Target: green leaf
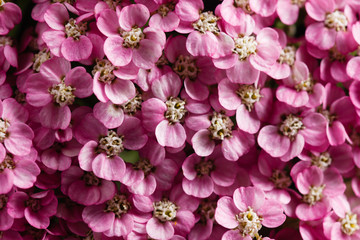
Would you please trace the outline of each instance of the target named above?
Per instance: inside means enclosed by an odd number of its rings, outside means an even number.
[[[139,160],[139,155],[138,151],[128,151],[126,150],[121,153],[120,152],[120,157],[126,162],[134,164],[135,163]]]

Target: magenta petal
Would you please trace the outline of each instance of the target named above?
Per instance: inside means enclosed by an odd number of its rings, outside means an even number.
[[[65,129],[69,126],[71,118],[71,112],[68,106],[61,107],[57,106],[56,107],[53,103],[49,103],[41,109],[39,115],[41,123],[44,127],[46,127],[54,129]]]
[[[152,40],[144,39],[139,43],[139,48],[133,50],[133,62],[137,67],[145,69],[149,69],[153,68],[156,62],[160,57],[162,53],[162,49],[160,45]]]
[[[258,144],[268,153],[272,156],[275,157],[280,157],[284,155],[288,150],[290,146],[290,139],[284,136],[280,135],[278,131],[278,127],[270,125],[263,127],[260,131],[258,137]]]
[[[116,156],[109,158],[103,153],[97,156],[92,163],[92,168],[95,175],[101,178],[111,181],[120,181],[121,177],[124,173],[126,167],[124,161],[120,157]]]
[[[152,175],[150,175],[139,181],[134,183],[130,188],[130,191],[134,193],[134,194],[138,194],[144,196],[149,196],[154,193],[155,190],[157,185],[155,177]]]
[[[52,54],[53,54],[58,57],[60,57],[60,48],[62,43],[66,38],[65,39],[65,34],[63,31],[51,30],[47,30],[49,31],[45,31],[42,36],[43,41],[44,41],[50,50]]]
[[[120,27],[124,29],[129,31],[133,26],[141,27],[145,25],[150,16],[150,15],[149,11],[147,7],[141,4],[136,4],[132,5],[129,5],[123,8],[121,11],[119,18]]]
[[[105,204],[101,205],[97,205],[93,206],[85,207],[82,213],[82,216],[85,223],[87,223],[92,230],[98,232],[102,232],[108,230],[111,226],[115,219],[115,214],[111,212],[106,213],[105,211],[104,213]]]
[[[70,62],[63,58],[54,57],[47,61],[43,63],[40,67],[40,72],[47,80],[48,81],[54,84],[59,84],[62,78],[71,70],[71,66]]]
[[[95,105],[93,109],[94,115],[97,119],[103,123],[106,127],[110,129],[115,128],[120,126],[124,120],[124,112],[121,107],[114,104],[110,101],[106,103],[99,102]]]
[[[210,133],[207,129],[203,129],[194,134],[191,140],[194,149],[197,155],[202,156],[209,156],[213,151],[215,147],[215,143],[211,138]]]
[[[286,217],[284,213],[282,208],[281,203],[276,200],[271,200],[269,199],[265,201],[264,206],[264,207],[259,210],[257,213],[263,217],[262,224],[263,225],[269,228],[275,228],[283,224],[286,219]]]
[[[171,147],[176,148],[180,147],[184,144],[186,137],[186,133],[184,128],[180,123],[170,124],[169,124],[168,120],[162,120],[157,126],[155,130],[155,134],[159,144],[163,146]]]
[[[315,205],[311,206],[307,204],[303,203],[300,203],[296,208],[295,212],[297,217],[301,220],[305,221],[309,221],[318,220],[322,218],[327,214],[329,210],[329,206],[324,202],[320,202],[322,201],[318,202]]]
[[[191,54],[194,56],[208,56],[210,57],[217,53],[218,47],[218,41],[214,34],[210,32],[207,32],[203,34],[197,31],[192,31],[189,35],[186,42],[186,48],[189,52]]]
[[[337,146],[342,144],[345,142],[346,134],[347,136],[346,131],[342,123],[338,121],[334,121],[331,125],[327,125],[326,132],[330,145],[335,146]]]
[[[335,29],[329,29],[325,27],[323,23],[314,23],[307,27],[305,34],[306,39],[312,44],[318,47],[323,50],[327,50],[334,46],[335,43],[336,33]],[[322,36],[321,38],[318,36]]]
[[[110,228],[110,229],[104,232],[104,235],[111,236],[111,237],[116,236],[116,237],[125,236],[129,234],[132,230],[134,226],[134,221],[132,215],[128,214],[125,214],[120,217],[122,218],[115,218],[115,219]]]
[[[180,91],[182,86],[182,82],[179,77],[178,75],[173,72],[168,72],[160,77],[159,79],[154,81],[152,84],[151,89],[155,97],[159,98],[160,99],[165,102],[170,98],[168,97],[174,97],[178,95]]]
[[[91,77],[91,75],[86,72],[85,68],[81,67],[76,67],[72,69],[71,69],[69,73],[67,73],[65,79],[65,83],[66,85],[70,85],[75,88],[75,89],[74,93],[76,97],[83,98],[88,97],[93,94],[92,90],[93,86],[92,85],[93,81]]]
[[[277,0],[251,0],[253,1],[249,1],[250,7],[253,11],[264,17],[268,17],[272,15],[275,11],[276,10]]]
[[[101,194],[99,188],[94,186],[87,186],[85,182],[83,181],[76,181],[71,184],[68,189],[68,194],[71,200],[72,200],[80,204],[84,204],[86,206],[90,206],[96,204],[100,199]]]
[[[252,84],[256,82],[258,80],[260,73],[261,72],[252,67],[252,65],[248,62],[250,61],[237,61],[233,67],[226,70],[226,74],[230,81],[234,83],[248,84]]]
[[[98,146],[98,143],[94,141],[89,141],[84,145],[80,151],[78,157],[80,168],[86,171],[92,171],[92,163],[93,161],[97,156],[96,150]]]
[[[153,15],[150,19],[149,24],[150,27],[154,28],[158,28],[165,32],[170,32],[174,30],[178,27],[180,20],[178,16],[173,12],[169,12],[165,17],[163,17],[159,14],[158,13]]]
[[[0,194],[6,194],[11,191],[11,190],[13,187],[13,183],[14,177],[13,172],[9,169],[4,168],[6,169],[1,173],[0,174],[0,181],[2,185],[1,184]],[[1,216],[1,211],[0,214]]]
[[[71,158],[64,155],[60,153],[58,153],[53,149],[47,149],[49,150],[45,150],[41,155],[41,162],[47,167],[51,169],[56,170],[63,171],[69,168],[71,164]]]
[[[99,17],[97,19],[97,26],[98,28],[104,35],[108,37],[116,36],[120,33],[118,31],[119,27],[118,18],[116,15],[115,11],[114,11],[110,9],[106,9],[102,11]]]
[[[295,157],[299,156],[299,155],[302,151],[304,147],[305,143],[304,137],[301,135],[297,135],[295,139],[295,140],[290,143],[290,146],[286,154],[282,156],[281,155],[281,160],[284,161],[288,161]]]
[[[186,78],[184,82],[184,86],[187,93],[192,99],[200,101],[206,100],[208,98],[209,92],[208,86],[205,85],[198,81],[193,81],[187,78]]]
[[[63,5],[59,3],[55,3],[55,4],[50,5],[44,15],[44,19],[47,24],[53,29],[57,30],[61,30],[60,31],[65,29],[64,25],[69,19],[69,15],[67,10]]]
[[[180,18],[182,21],[191,22],[196,21],[199,17],[199,11],[204,9],[204,3],[200,0],[196,0],[192,1],[181,1],[177,4],[175,9],[176,13]]]
[[[132,150],[138,150],[142,148],[146,143],[148,139],[148,137],[145,132],[143,128],[142,126],[141,128],[141,122],[138,118],[134,117],[127,117],[124,121],[122,125],[117,129],[117,134],[120,136],[124,136],[123,142],[123,146],[127,149]]]
[[[61,52],[64,58],[70,61],[79,61],[85,59],[87,59],[91,54],[93,47],[92,43],[88,37],[84,36],[80,36],[79,40],[76,40],[72,38],[68,38],[64,41],[63,42],[61,46]]]
[[[26,208],[24,212],[25,217],[26,219],[29,223],[32,226],[39,229],[45,229],[49,226],[50,222],[50,221],[49,217],[42,215],[41,212],[33,212],[30,208]]]
[[[235,205],[232,198],[227,196],[220,198],[217,203],[217,207],[215,213],[215,220],[222,226],[230,229],[235,228],[239,225],[235,218],[236,215],[239,214],[239,210]]]
[[[34,134],[32,130],[28,125],[21,123],[13,123],[8,129],[8,131],[9,137],[4,140],[4,144],[7,150],[11,153],[18,156],[24,156],[29,154],[31,150],[32,142],[33,137],[34,139]]]
[[[240,129],[251,134],[255,134],[260,129],[260,125],[261,123],[257,116],[256,112],[252,110],[250,113],[246,108],[244,104],[242,104],[237,108],[236,113],[236,121]]]
[[[205,198],[209,197],[212,193],[214,188],[214,186],[213,182],[210,177],[205,175],[206,176],[197,177],[193,180],[189,180],[185,178],[183,178],[182,185],[183,189],[186,194],[194,196],[200,198]]]
[[[222,151],[226,159],[232,161],[237,161],[239,157],[240,157],[249,151],[249,150],[255,143],[254,135],[250,134],[247,133],[240,130],[236,130],[232,132],[232,137],[230,138],[225,138],[222,143]]]
[[[152,218],[147,222],[146,227],[146,231],[151,238],[158,239],[170,239],[174,234],[174,229],[170,222],[168,221],[167,221],[163,223],[159,222],[159,220],[155,218]]]
[[[165,116],[164,115],[167,109],[167,107],[165,103],[160,100],[156,98],[152,98],[142,103],[142,115],[144,127],[146,129],[149,131],[155,131],[155,130],[157,126],[161,121],[165,120]]]
[[[133,51],[131,48],[127,48],[123,47],[123,39],[120,37],[110,37],[112,38],[107,38],[104,43],[104,51],[109,60],[111,61],[113,65],[118,66],[124,66],[130,63],[132,59]]]
[[[240,187],[234,191],[233,197],[235,205],[239,210],[244,212],[247,211],[249,206],[255,211],[259,210],[264,205],[265,201],[265,193],[260,189],[256,187]]]
[[[284,86],[279,86],[276,92],[276,96],[279,101],[284,102],[292,106],[297,107],[301,107],[307,104],[309,100],[309,97],[307,92],[305,91],[301,91],[299,92],[294,89]]]
[[[113,103],[118,104],[122,104],[135,97],[136,93],[136,90],[134,85],[131,81],[125,80],[121,80],[117,78],[110,84],[106,84],[105,87],[105,91],[106,95]]]

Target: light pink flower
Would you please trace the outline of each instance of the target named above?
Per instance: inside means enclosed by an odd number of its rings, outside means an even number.
[[[13,29],[16,24],[19,24],[22,18],[22,12],[19,6],[14,3],[10,2],[1,1],[0,6],[0,35],[5,35],[9,33],[9,31]]]
[[[71,117],[71,112],[69,106],[74,103],[76,97],[84,98],[90,96],[92,93],[92,81],[90,76],[83,67],[76,67],[72,69],[71,68],[70,62],[62,58],[56,58],[54,57],[41,65],[40,72],[32,75],[27,79],[25,85],[27,96],[26,94],[26,99],[29,104],[36,107],[43,107],[39,113],[41,124],[45,127],[56,129],[66,129],[69,125]]]
[[[282,22],[287,25],[291,25],[295,23],[297,20],[299,15],[299,11],[304,5],[306,0],[278,0],[277,8],[276,10],[279,17]]]
[[[244,239],[249,240],[255,237],[259,236],[259,230],[264,226],[270,228],[274,228],[280,226],[285,221],[286,217],[283,213],[283,210],[281,204],[274,200],[270,199],[266,199],[265,194],[262,190],[256,187],[242,187],[235,190],[233,197],[224,196],[218,200],[218,205],[215,212],[215,218],[218,223],[229,230],[224,234],[223,239]]]
[[[166,38],[164,32],[158,30],[150,27],[141,28],[146,24],[150,16],[148,8],[141,4],[132,4],[121,9],[117,8],[117,13],[110,9],[102,11],[97,21],[97,25],[99,29],[104,35],[108,37],[105,41],[104,46],[104,51],[108,59],[116,66],[124,66],[132,62],[139,68],[149,69],[154,67],[156,61],[161,57]]]

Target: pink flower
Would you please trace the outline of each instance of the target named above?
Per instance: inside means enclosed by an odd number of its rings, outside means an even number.
[[[169,190],[179,169],[175,161],[168,157],[165,158],[165,148],[161,146],[154,140],[150,139],[147,143],[143,148],[139,150],[139,157],[138,161],[132,164],[126,162],[126,169],[124,174],[121,180],[122,183],[128,186],[129,191],[135,194],[148,196],[154,193],[155,190]]]
[[[67,9],[68,10],[74,14],[79,14],[79,12],[72,4],[71,0],[60,1],[42,0],[34,0],[34,4],[35,2],[36,4],[32,10],[31,15],[31,17],[35,20],[39,22],[44,22],[44,14],[45,14],[47,9],[51,6],[52,3],[58,3],[56,2],[63,4]]]
[[[325,93],[325,89],[320,83],[316,83],[312,77],[306,64],[296,60],[291,69],[291,75],[283,80],[283,84],[278,87],[276,91],[276,96],[279,101],[284,102],[294,107],[300,107],[304,106],[311,107],[316,107],[320,105],[323,100]]]
[[[85,207],[82,216],[85,223],[95,232],[103,232],[105,236],[110,237],[119,237],[128,235],[132,230],[134,226],[134,218],[133,214],[134,210],[132,202],[131,197],[126,194],[120,193],[114,195],[111,199],[104,203],[100,205],[94,205]]]
[[[168,72],[153,83],[151,87],[153,93],[156,98],[152,98],[142,103],[142,118],[144,126],[148,131],[154,132],[159,145],[176,148],[180,147],[185,143],[186,135],[185,130],[181,123],[184,121],[187,110],[185,101],[178,97],[182,84],[180,78],[173,72]]]
[[[20,23],[22,16],[22,12],[19,6],[11,2],[0,1],[0,35],[4,35],[8,34],[10,30],[14,28],[15,25]]]
[[[122,104],[126,102],[135,97],[136,93],[136,90],[134,85],[131,81],[118,78],[119,75],[115,66],[112,65],[111,62],[105,59],[102,60],[96,59],[96,64],[93,69],[92,73],[94,77],[93,80],[93,89],[94,93],[101,102],[107,102],[110,100],[115,104]]]
[[[172,65],[173,70],[184,82],[185,91],[192,99],[200,101],[206,100],[209,96],[209,92],[208,85],[216,84],[220,79],[222,75],[219,69],[215,68],[210,58],[206,57],[195,57],[190,54],[186,48],[186,38],[182,36],[176,36],[168,39],[165,49],[165,55],[166,57]]]
[[[143,147],[146,143],[148,138],[140,124],[140,120],[134,117],[126,118],[120,127],[115,130],[109,130],[104,126],[91,114],[87,114],[84,118],[81,125],[75,129],[75,136],[80,143],[84,144],[79,154],[79,162],[80,168],[86,171],[92,171],[98,177],[108,180],[121,181],[123,175],[125,170],[125,164],[120,154],[126,149],[133,150],[137,150]]]
[[[228,110],[236,110],[236,120],[238,127],[242,130],[251,134],[257,133],[261,125],[261,121],[266,121],[269,114],[271,110],[272,104],[272,91],[268,88],[264,88],[259,84],[242,84],[234,83],[230,82],[226,77],[218,84],[219,101],[222,106]]]
[[[18,67],[18,54],[12,38],[5,36],[0,36],[0,69],[4,71],[6,71],[11,67],[9,66]]]
[[[249,240],[260,235],[258,233],[263,226],[270,228],[274,228],[280,226],[285,221],[286,217],[283,213],[283,210],[281,204],[274,200],[265,198],[265,194],[261,189],[254,187],[242,187],[235,190],[232,198],[227,196],[223,197],[218,200],[218,205],[215,212],[215,218],[218,223],[229,230],[223,235],[223,239],[244,239]]]
[[[123,8],[121,11],[117,8],[118,15],[112,10],[103,10],[97,21],[97,25],[99,29],[104,35],[108,37],[105,41],[104,46],[104,50],[107,57],[115,66],[124,66],[132,62],[139,68],[149,69],[154,67],[155,62],[160,58],[165,42],[165,33],[156,29],[148,27],[141,29],[146,23],[150,16],[148,8],[141,4],[133,4]]]
[[[45,229],[49,226],[50,222],[50,217],[56,214],[57,207],[58,203],[57,199],[52,190],[50,191],[44,191],[36,193],[29,195],[27,193],[19,191],[15,193],[10,197],[8,205],[9,210],[8,211],[9,215],[15,218],[21,218],[25,216],[25,218],[31,226],[40,229]]]
[[[324,172],[316,166],[312,166],[302,171],[297,174],[291,174],[294,176],[294,180],[299,191],[303,195],[302,202],[297,206],[295,211],[296,215],[300,220],[307,221],[318,220],[324,217],[328,214],[331,209],[330,203],[329,201],[333,198],[343,194],[346,188],[345,184],[343,182],[342,177],[336,170],[332,169],[328,169]]]
[[[255,142],[254,136],[235,127],[229,116],[218,112],[214,112],[210,114],[195,116],[191,116],[187,119],[186,123],[189,128],[196,131],[191,140],[196,154],[200,156],[208,156],[214,151],[216,143],[221,143],[221,149],[224,156],[227,160],[236,161],[243,155],[248,152]]]
[[[325,95],[323,104],[316,110],[324,116],[327,121],[326,130],[326,134],[330,145],[335,146],[343,144],[345,141],[345,139],[349,139],[345,126],[346,126],[354,121],[356,114],[355,109],[349,97],[345,95],[342,89],[330,83],[325,86]]]
[[[179,26],[180,20],[174,10],[175,10],[175,6],[177,1],[171,0],[161,0],[159,1],[155,0],[156,4],[156,9],[157,7],[155,14],[152,15],[149,21],[149,26],[153,28],[157,28],[165,32],[169,32],[173,31]]]
[[[151,238],[158,239],[171,239],[176,234],[184,236],[188,234],[195,223],[195,218],[193,212],[197,209],[199,202],[197,199],[187,195],[182,191],[181,186],[178,185],[173,187],[169,195],[163,194],[156,194],[148,197],[137,195],[134,196],[134,206],[140,211],[146,213],[153,213],[153,215],[150,219],[146,220],[146,232]]]
[[[27,102],[33,106],[42,108],[39,114],[41,123],[45,127],[56,129],[64,129],[68,127],[71,119],[71,112],[69,106],[74,103],[76,97],[84,98],[90,96],[92,93],[92,81],[90,76],[83,67],[76,67],[72,69],[70,64],[71,63],[62,58],[56,58],[54,57],[41,65],[40,69],[40,73],[36,73],[32,75],[27,79],[25,84],[27,93],[26,98]]]
[[[224,157],[219,147],[213,154],[205,158],[201,158],[195,154],[192,154],[186,158],[182,166],[184,177],[182,182],[182,186],[185,193],[189,195],[201,198],[207,198],[213,193],[215,184],[216,185],[227,187],[234,183],[237,172],[237,167],[235,163],[227,161]],[[225,171],[227,174],[223,174]]]
[[[281,51],[281,47],[278,40],[279,36],[277,32],[270,28],[264,28],[255,36],[251,34],[254,26],[235,27],[229,25],[225,26],[227,32],[233,39],[235,46],[231,53],[213,60],[216,67],[222,69],[226,69],[226,74],[230,81],[235,83],[252,84],[258,80],[260,71],[268,72],[280,56]]]
[[[6,150],[14,155],[21,156],[25,156],[30,154],[32,145],[32,139],[34,138],[34,134],[31,128],[24,123],[28,120],[29,113],[13,98],[9,98],[0,103],[0,117],[1,115],[0,124],[1,125],[0,132],[0,149],[1,155],[0,159],[4,159],[6,154]]]
[[[347,31],[348,26],[352,25],[353,18],[350,11],[349,6],[345,6],[344,11],[339,10],[343,7],[337,5],[339,4],[333,0],[328,1],[320,0],[310,0],[305,3],[305,7],[307,12],[311,18],[313,18],[316,22],[309,25],[306,30],[305,37],[307,41],[323,50],[327,50],[331,48],[335,45],[342,46],[347,44],[345,43],[350,43],[351,37],[353,42],[352,33]],[[323,36],[322,38],[318,38],[319,34]]]
[[[75,166],[71,166],[70,168],[62,172],[61,177],[61,189],[64,194],[69,196],[70,199],[80,204],[87,206],[104,203],[106,201],[112,198],[115,193],[115,183],[96,177],[93,172],[83,172],[80,168]]]
[[[354,240],[360,238],[360,227],[358,224],[360,221],[360,208],[355,206],[352,210],[349,202],[343,194],[332,201],[334,212],[326,217],[323,224],[325,234],[329,239],[333,240],[337,239],[342,240]]]
[[[279,159],[277,158],[273,158],[269,155],[263,151],[260,154],[258,161],[258,164],[251,169],[250,176],[251,181],[255,187],[262,189],[265,193],[267,197],[272,199],[277,200],[283,204],[288,204],[291,199],[289,194],[288,189],[292,183],[292,181],[288,172],[286,172],[285,168],[287,164]]]
[[[278,157],[284,161],[288,161],[300,154],[306,144],[312,146],[321,146],[326,143],[324,137],[325,135],[326,121],[323,116],[318,113],[299,113],[298,110],[287,105],[279,103],[275,108],[277,112],[274,116],[273,124],[277,124],[277,126],[271,125],[264,126],[260,131],[258,137],[258,144],[269,154],[273,157]]]
[[[1,223],[0,227],[0,231],[5,231],[11,228],[14,222],[14,218],[9,215],[8,212],[8,208],[7,204],[11,193],[9,195],[1,194],[0,195],[0,223]]]
[[[0,182],[2,183],[2,187],[0,190],[0,194],[5,194],[11,191],[13,185],[19,188],[26,189],[31,188],[34,184],[37,178],[40,173],[40,169],[35,161],[37,156],[36,152],[33,154],[29,154],[25,156],[18,156],[3,152],[1,155],[3,155],[3,159],[0,163]]]
[[[47,10],[44,16],[45,21],[51,29],[45,32],[42,37],[44,41],[54,55],[59,57],[61,56],[70,61],[78,61],[86,59],[90,56],[93,48],[93,45],[90,39],[85,35],[87,28],[87,23],[80,22],[81,16],[77,20],[69,17],[69,14],[67,10],[63,5],[59,3],[55,3],[50,6]]]

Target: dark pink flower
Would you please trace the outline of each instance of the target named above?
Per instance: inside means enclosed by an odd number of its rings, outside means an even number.
[[[14,3],[10,2],[1,1],[0,4],[0,35],[4,35],[8,34],[11,29],[14,28],[15,25],[20,23],[22,16],[22,12],[19,6]]]

